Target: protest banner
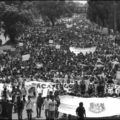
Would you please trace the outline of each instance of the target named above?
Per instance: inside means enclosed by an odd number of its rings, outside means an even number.
[[[19,43],[18,46],[21,47],[23,46],[23,43]]]
[[[72,24],[68,25],[70,24],[66,24],[66,28],[72,28],[73,25]]]
[[[77,56],[79,53],[83,53],[85,56],[86,53],[90,54],[88,53],[94,53],[96,49],[96,47],[86,48],[79,48],[71,47],[69,48],[71,52],[75,53]]]
[[[113,98],[109,97],[105,98],[87,98],[77,97],[66,95],[64,96],[60,96],[60,99],[61,103],[59,107],[59,112],[66,114],[70,114],[71,115],[76,116],[76,109],[79,105],[80,102],[83,102],[86,112],[86,117],[93,118],[109,117],[117,115],[120,115],[120,107],[117,106],[120,106],[120,99],[118,98]]]
[[[53,40],[49,40],[49,44],[53,44]]]
[[[95,67],[98,68],[104,67],[104,65],[100,64],[96,64]]]
[[[61,46],[60,45],[56,45],[56,49],[60,49]]]
[[[43,64],[41,63],[37,63],[36,65],[37,69],[44,67],[43,66]]]
[[[30,58],[30,54],[25,54],[27,55],[22,55],[22,61],[28,61]]]
[[[33,88],[34,90],[32,91],[36,92],[37,91],[37,87],[40,86],[40,88],[44,89],[43,90],[43,92],[42,97],[46,97],[47,96],[47,92],[45,91],[49,91],[48,90],[53,88],[53,84],[54,85],[56,84],[51,82],[46,82],[32,81],[28,81],[30,82],[25,82],[25,86],[27,90],[27,95],[31,94],[30,93],[29,90],[30,92]],[[35,92],[35,94],[36,94],[36,93]]]

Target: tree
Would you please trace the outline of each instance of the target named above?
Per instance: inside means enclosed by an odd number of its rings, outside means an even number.
[[[96,23],[104,27],[107,27],[111,29],[114,29],[114,25],[116,21],[117,29],[120,30],[119,23],[120,17],[119,12],[120,14],[119,10],[120,12],[120,1],[111,0],[111,1],[95,0],[88,0],[88,8],[87,15],[88,19],[92,20],[91,21]],[[114,6],[114,2],[116,2],[116,6]],[[116,15],[116,20],[115,17],[115,13]],[[115,10],[116,8],[116,12]]]
[[[20,7],[20,3],[19,6],[17,2],[17,4],[9,4],[11,3],[7,4],[2,2],[0,2],[0,13],[3,13],[1,14],[0,15],[0,21],[3,21],[4,23],[5,35],[8,34],[10,38],[11,41],[15,42],[15,38],[19,36],[23,31],[24,33],[24,29],[26,25],[31,25],[33,18],[32,20],[32,16],[28,10],[22,9]]]
[[[43,18],[45,21],[46,19],[49,20],[53,27],[55,24],[56,20],[67,14],[69,14],[69,16],[72,12],[69,8],[68,10],[68,5],[65,0],[54,0],[50,1],[39,1],[35,2],[36,6],[36,7]],[[69,7],[70,9],[70,6]]]

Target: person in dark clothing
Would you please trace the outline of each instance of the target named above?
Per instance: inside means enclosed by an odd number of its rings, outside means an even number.
[[[81,96],[84,96],[86,89],[86,85],[84,80],[83,79],[80,83],[80,86]]]
[[[43,97],[42,99],[41,94],[40,92],[38,98],[37,96],[36,108],[37,114],[37,118],[40,118],[41,116],[41,110],[43,103]]]
[[[78,120],[84,120],[86,116],[86,112],[84,106],[83,108],[83,103],[81,102],[80,101],[79,106],[76,110],[76,115],[77,113]]]
[[[3,91],[2,96],[6,101],[7,99],[7,88],[5,87]]]
[[[18,85],[16,89],[15,87],[13,94],[14,92],[14,98],[15,96],[14,101],[14,112],[17,113],[17,105],[16,107],[17,103],[17,97],[21,95],[21,92]]]
[[[15,99],[15,85],[14,87],[13,85],[11,94],[12,98],[12,102],[14,103]]]
[[[53,92],[51,91],[50,90],[49,97],[52,101],[53,96]]]
[[[22,116],[23,108],[24,104],[19,95],[17,98],[17,108],[18,116],[18,120],[22,120]]]
[[[57,96],[56,94],[55,99],[57,103],[56,106],[55,117],[58,118],[59,114],[58,107],[59,109],[60,103],[60,99],[58,94]]]
[[[104,93],[104,86],[103,85],[99,83],[99,85],[97,87],[97,92],[99,97],[102,97]]]

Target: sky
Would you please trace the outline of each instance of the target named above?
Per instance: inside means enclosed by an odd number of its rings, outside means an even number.
[[[84,4],[88,1],[86,0],[74,0],[74,2],[79,2],[83,4]]]

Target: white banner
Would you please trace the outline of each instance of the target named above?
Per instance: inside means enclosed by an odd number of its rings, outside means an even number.
[[[42,96],[42,97],[46,97],[48,94],[48,92],[46,92],[53,88],[53,85],[56,83],[48,82],[43,82],[35,81],[31,81],[29,82],[25,82],[25,86],[27,90],[27,94],[30,94],[28,92],[30,88],[34,87],[37,92],[37,86],[41,86],[39,87],[42,88],[43,91]]]
[[[76,109],[79,105],[80,102],[83,102],[86,112],[86,117],[98,118],[101,117],[108,117],[118,115],[120,115],[120,107],[117,106],[120,106],[120,99],[118,98],[113,98],[109,97],[105,98],[86,98],[76,97],[65,95],[67,96],[61,96],[60,99],[61,103],[59,108],[59,112],[72,115],[75,116],[76,116]]]
[[[23,43],[19,43],[18,46],[21,47],[23,46]]]
[[[30,59],[30,54],[25,54],[27,55],[22,55],[22,61],[26,61]]]
[[[38,69],[43,67],[43,64],[41,63],[37,63],[36,66]]]
[[[53,44],[53,40],[49,40],[49,43],[52,44]]]
[[[56,49],[60,49],[61,46],[60,45],[56,45]]]
[[[79,48],[71,47],[69,48],[71,52],[75,53],[77,56],[79,53],[83,53],[85,55],[87,53],[91,53],[89,52],[94,53],[96,49],[96,47],[86,48]]]
[[[70,24],[66,24],[66,28],[72,28],[73,25],[72,24],[68,25]]]

